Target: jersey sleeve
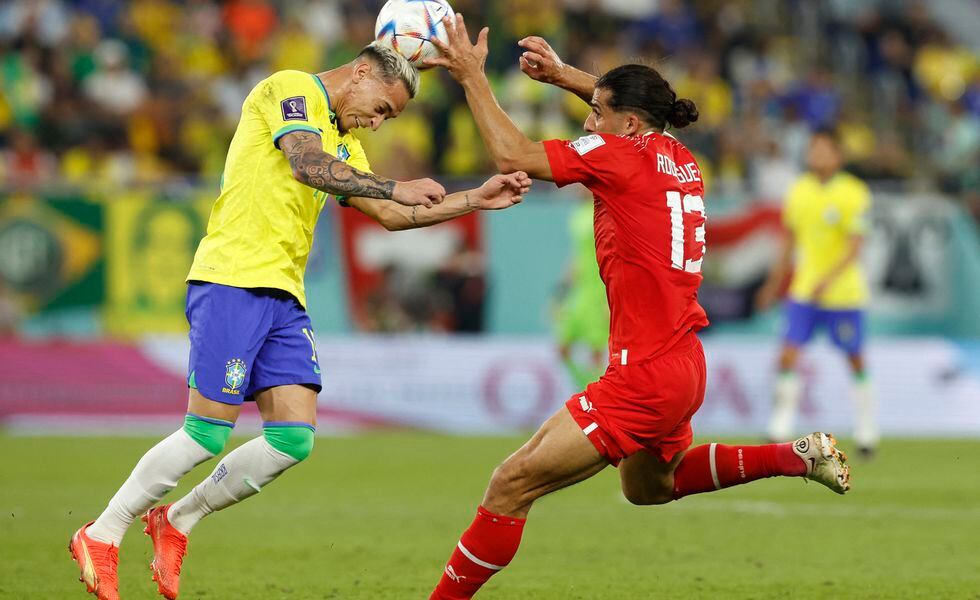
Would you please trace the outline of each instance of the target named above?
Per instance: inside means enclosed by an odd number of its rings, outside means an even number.
[[[254,108],[266,123],[272,135],[273,144],[278,148],[281,137],[294,131],[307,131],[319,135],[320,131],[310,123],[310,116],[313,112],[313,103],[320,100],[315,94],[319,91],[314,86],[309,74],[296,71],[279,71],[258,84],[254,98]]]
[[[871,203],[870,191],[865,183],[856,181],[848,202],[842,216],[842,225],[848,234],[854,236],[863,236],[868,232]]]
[[[569,140],[550,140],[543,142],[555,183],[560,187],[574,183],[583,183],[586,187],[593,188],[611,182],[619,178],[622,171],[622,163],[625,156],[622,139],[617,136],[598,134],[590,134],[573,141]]]
[[[349,153],[349,157],[345,160],[348,165],[363,172],[372,173],[371,167],[363,147],[359,141],[355,137],[347,146]],[[346,196],[336,196],[336,200],[341,207],[349,207]]]

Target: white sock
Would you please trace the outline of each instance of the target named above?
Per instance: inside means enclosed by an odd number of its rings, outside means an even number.
[[[792,439],[794,435],[794,424],[801,393],[801,383],[797,374],[793,371],[779,373],[775,388],[774,404],[768,427],[768,435],[771,440],[780,441]]]
[[[180,429],[151,448],[139,461],[128,478],[112,498],[104,511],[92,525],[88,527],[86,534],[97,541],[120,545],[126,530],[136,518],[150,508],[168,492],[176,486],[179,479],[199,464],[214,456],[188,435],[184,430]]]
[[[860,448],[874,448],[879,440],[879,432],[877,422],[877,398],[868,376],[854,379],[852,386],[852,397],[855,404],[856,421],[855,432],[855,441]]]
[[[184,497],[173,504],[168,512],[168,518],[172,525],[186,535],[205,516],[228,507],[254,495],[288,468],[298,463],[296,459],[279,451],[270,445],[264,437],[258,437],[244,444],[227,455],[209,476]]]

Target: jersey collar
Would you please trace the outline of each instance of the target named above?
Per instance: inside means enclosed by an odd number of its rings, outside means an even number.
[[[332,108],[330,99],[329,94],[326,89],[319,77],[315,74],[311,74],[311,75],[324,95],[328,107],[329,119],[332,124],[336,124],[336,116]]]

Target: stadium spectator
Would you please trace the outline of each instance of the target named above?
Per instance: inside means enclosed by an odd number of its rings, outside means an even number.
[[[127,62],[128,50],[122,42],[114,39],[102,41],[95,50],[96,69],[83,81],[83,88],[86,96],[111,117],[127,116],[138,108],[147,95],[147,87],[142,77],[128,68]]]

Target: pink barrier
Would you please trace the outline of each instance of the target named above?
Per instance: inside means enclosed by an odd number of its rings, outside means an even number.
[[[187,387],[182,377],[159,365],[136,345],[109,341],[90,341],[82,342],[62,340],[30,341],[14,339],[0,339],[0,424],[20,432],[59,434],[142,434],[168,431],[179,424],[186,409]],[[322,432],[347,432],[380,427],[395,428],[404,426],[397,421],[352,410],[321,406],[318,411],[318,430]],[[248,434],[259,429],[260,419],[254,406],[246,406],[236,431]]]
[[[0,421],[19,415],[77,414],[89,416],[124,413],[134,415],[179,414],[185,410],[187,390],[183,379],[153,363],[134,345],[109,341],[81,342],[60,340],[32,341],[5,339],[0,341]]]

